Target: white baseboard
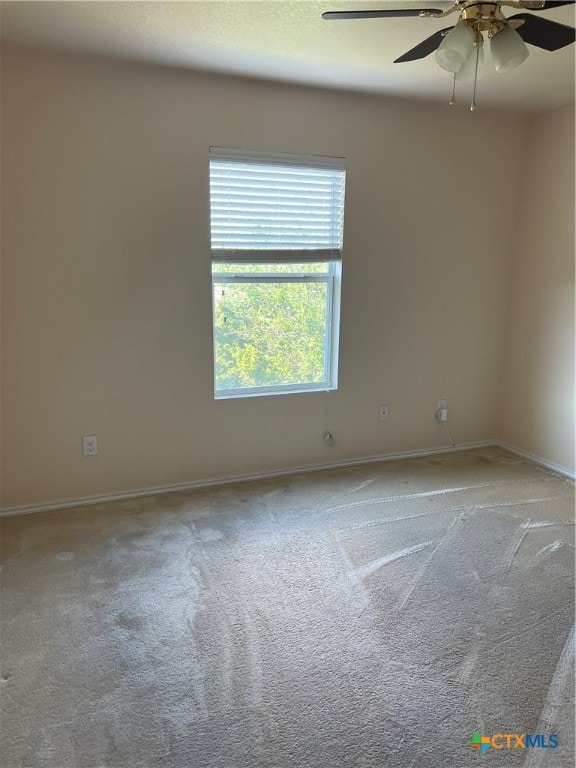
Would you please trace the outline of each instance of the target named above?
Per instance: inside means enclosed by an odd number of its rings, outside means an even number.
[[[576,473],[574,470],[545,459],[538,455],[521,449],[507,443],[498,440],[494,445],[536,463],[562,475],[572,480],[576,480]]]
[[[576,479],[576,473],[572,470],[503,442],[495,440],[489,440],[459,445],[393,453],[375,456],[369,456],[329,463],[301,466],[244,475],[229,476],[128,491],[112,494],[98,495],[48,503],[8,507],[0,510],[0,517],[4,517],[92,505],[181,491],[185,491],[210,486],[236,483],[278,477],[300,473],[336,469],[386,461],[423,457],[431,455],[489,447],[498,447],[552,470],[572,480]]]
[[[306,472],[311,472],[349,467],[378,462],[421,457],[431,455],[489,447],[499,445],[495,440],[489,440],[459,445],[385,454],[329,463],[299,466],[283,469],[243,475],[228,476],[197,481],[128,491],[111,494],[97,495],[47,503],[7,507],[0,510],[0,517],[5,517],[100,504],[148,496],[195,489],[205,487],[278,477]]]

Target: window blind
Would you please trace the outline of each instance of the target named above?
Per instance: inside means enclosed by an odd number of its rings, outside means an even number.
[[[250,261],[279,261],[286,260],[313,261],[340,258],[342,248],[345,182],[345,162],[343,158],[273,154],[230,150],[212,147],[210,151],[210,214],[212,259],[217,260]]]

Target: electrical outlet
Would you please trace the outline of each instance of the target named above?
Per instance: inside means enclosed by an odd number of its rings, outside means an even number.
[[[447,405],[447,400],[438,400],[437,402],[436,417],[438,421],[442,422],[446,422],[448,414]]]
[[[379,419],[382,423],[382,421],[387,421],[389,418],[389,406],[387,405],[382,405],[380,406],[379,407]]]
[[[86,456],[95,456],[98,454],[97,437],[96,435],[86,435],[82,437],[83,455]]]

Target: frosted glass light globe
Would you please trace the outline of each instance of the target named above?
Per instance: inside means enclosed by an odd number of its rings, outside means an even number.
[[[456,74],[456,79],[460,81],[472,81],[475,79],[476,71],[476,60],[478,55],[477,79],[480,80],[483,74],[484,54],[483,46],[478,47],[475,45],[467,60],[460,70]]]
[[[524,61],[528,56],[529,52],[524,42],[518,33],[514,30],[508,27],[503,27],[491,40],[491,53],[495,68],[497,72],[502,72],[510,70],[516,67]]]
[[[459,72],[469,58],[471,52],[474,47],[474,33],[471,28],[464,24],[458,23],[444,38],[442,42],[436,51],[436,60],[440,67],[450,72],[455,73]]]

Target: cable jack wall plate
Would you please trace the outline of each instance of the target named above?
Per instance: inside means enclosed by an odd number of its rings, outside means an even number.
[[[335,442],[334,437],[332,433],[328,431],[324,433],[323,438],[326,445],[326,446],[331,447],[335,445]]]

